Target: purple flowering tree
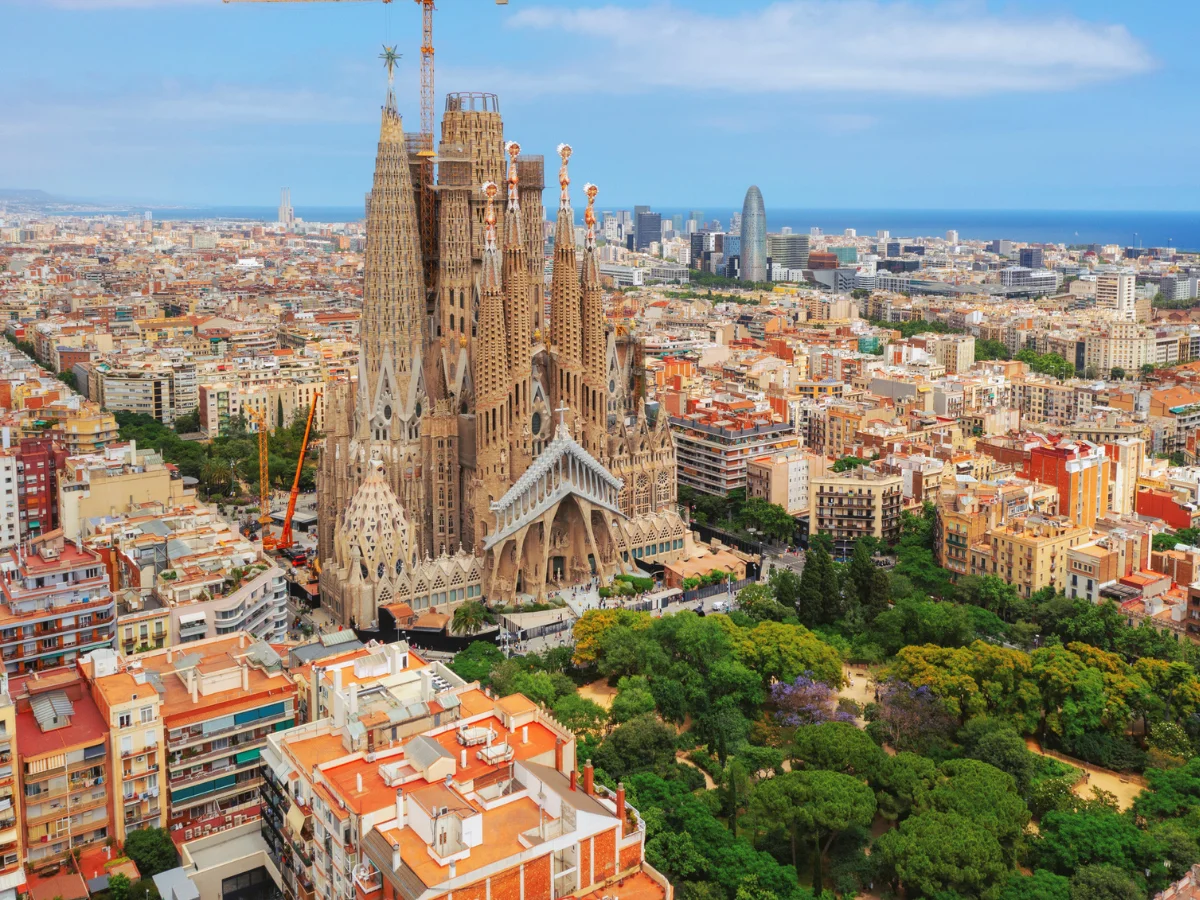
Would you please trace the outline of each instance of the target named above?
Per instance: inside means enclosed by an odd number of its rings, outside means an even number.
[[[878,730],[880,737],[889,745],[898,750],[911,750],[950,736],[954,729],[954,718],[947,712],[943,701],[926,686],[915,687],[905,681],[889,681],[878,686],[879,704],[871,710],[869,731]]]
[[[781,724],[791,727],[819,724],[827,722],[855,722],[852,714],[837,710],[837,694],[829,684],[812,679],[812,671],[807,671],[791,682],[776,682],[771,689],[771,699],[776,709],[775,717]]]

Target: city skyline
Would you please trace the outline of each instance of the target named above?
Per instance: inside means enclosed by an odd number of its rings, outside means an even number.
[[[1121,125],[1136,107],[1138,120],[1188,121],[1185,87],[1198,74],[1184,42],[1200,11],[1175,3],[1170,31],[1134,17],[1118,3],[995,4],[790,2],[739,6],[735,13],[715,1],[657,6],[519,3],[507,6],[446,4],[438,13],[438,96],[454,90],[495,90],[511,134],[534,152],[551,153],[557,142],[590,137],[578,161],[606,183],[610,206],[735,205],[753,180],[776,207],[1078,209],[1188,209],[1200,201],[1200,178],[1189,174],[1195,131],[1185,124],[1172,141],[1148,141],[1141,130]],[[380,42],[397,43],[404,56],[397,71],[397,100],[405,120],[416,119],[419,21],[412,4],[235,5],[211,0],[0,0],[0,15],[22,33],[54,33],[62,53],[81,60],[74,69],[45,69],[39,41],[13,47],[0,69],[14,89],[0,161],[7,187],[43,189],[57,195],[174,204],[275,204],[284,183],[304,205],[353,205],[370,181],[370,134],[380,105],[370,90]],[[905,43],[908,51],[868,55],[857,46],[868,39]],[[706,103],[662,102],[683,92]],[[90,55],[99,43],[109,48],[102,64]]]

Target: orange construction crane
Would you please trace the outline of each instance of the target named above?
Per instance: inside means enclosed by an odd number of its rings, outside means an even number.
[[[314,416],[318,401],[323,394],[316,392],[313,397],[306,423],[306,427],[287,508],[280,536],[277,541],[273,541],[274,549],[283,550],[293,547],[292,523],[299,492],[299,486],[303,467],[308,447]]]

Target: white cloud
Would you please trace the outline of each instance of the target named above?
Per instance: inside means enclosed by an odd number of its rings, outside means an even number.
[[[662,88],[725,91],[732,93],[867,92],[908,95],[967,96],[993,93],[1065,90],[1145,72],[1155,64],[1148,50],[1121,25],[1101,25],[1066,16],[1042,17],[990,13],[980,2],[911,3],[882,0],[782,0],[764,8],[721,16],[706,15],[669,2],[639,9],[611,6],[590,9],[528,8],[516,11],[509,21],[510,27],[569,33],[593,43],[595,52],[577,62],[605,70],[607,86],[630,82],[648,91]]]

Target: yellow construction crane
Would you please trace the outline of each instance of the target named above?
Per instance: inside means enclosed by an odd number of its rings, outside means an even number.
[[[268,452],[268,432],[267,417],[265,411],[260,409],[256,409],[251,412],[251,417],[258,427],[259,471],[260,514],[259,522],[262,527],[262,533],[264,541],[269,537],[269,525],[271,521]]]

